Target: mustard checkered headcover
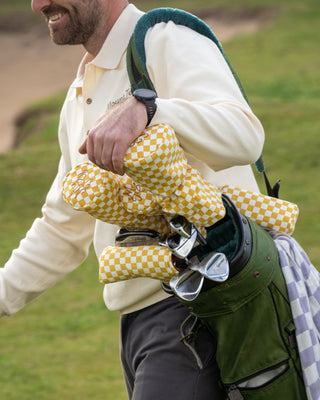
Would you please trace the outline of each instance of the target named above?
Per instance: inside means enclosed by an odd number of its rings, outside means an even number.
[[[225,211],[221,197],[221,192],[213,185],[205,181],[199,172],[189,165],[176,137],[174,130],[168,125],[161,124],[147,128],[142,136],[135,141],[126,154],[124,163],[126,174],[145,189],[154,194],[157,202],[161,207],[163,212],[169,219],[178,214],[184,216],[197,226],[206,227],[213,225],[225,215]]]
[[[250,218],[262,227],[290,234],[294,231],[299,212],[298,206],[290,202],[250,191],[230,186],[225,186],[220,190],[225,194],[233,201],[235,205],[242,214]]]
[[[171,253],[167,248],[160,246],[148,246],[122,247],[108,246],[102,253],[99,260],[99,278],[102,283],[110,283],[122,280],[126,280],[141,277],[147,277],[159,280],[168,283],[173,276],[178,272],[173,266],[171,259]]]
[[[183,181],[185,177],[187,168],[187,161],[174,132],[170,126],[161,124],[148,127],[141,136],[131,145],[126,154],[124,164],[126,173],[136,182],[146,189],[154,194],[169,197]]]
[[[129,227],[133,227],[153,229],[162,234],[169,232],[169,227],[167,222],[161,213],[161,209],[156,203],[152,194],[144,190],[127,176],[122,177],[100,168],[91,162],[87,161],[77,166],[67,174],[64,180],[62,193],[64,200],[76,210],[80,210],[85,211],[96,218],[109,223]]]
[[[69,172],[64,180],[62,194],[65,201],[77,210],[84,210],[99,219],[119,226],[154,229],[162,234],[169,232],[169,225],[167,221],[177,214],[184,216],[200,229],[214,224],[224,216],[225,210],[222,203],[221,194],[223,193],[229,196],[241,213],[251,218],[264,227],[292,233],[298,214],[297,206],[291,203],[248,191],[226,186],[220,190],[204,180],[200,173],[187,164],[184,154],[172,129],[167,125],[156,125],[145,130],[143,135],[136,140],[128,150],[125,157],[125,167],[126,175],[120,176],[104,170],[89,162],[82,163]],[[136,247],[107,247],[100,256],[100,280],[105,283],[140,277],[149,277],[167,282],[176,272],[172,264],[171,253],[167,248],[159,246],[138,246]]]
[[[101,169],[92,163],[87,161],[77,166],[67,174],[64,180],[62,194],[66,202],[71,205],[74,209],[86,211],[95,217],[104,221],[122,226],[139,227],[145,227],[156,230],[161,233],[168,231],[168,226],[165,222],[163,216],[169,220],[178,213],[199,227],[211,226],[224,216],[225,212],[220,193],[215,186],[205,182],[200,173],[188,165],[186,159],[173,130],[168,125],[157,125],[145,130],[143,135],[128,149],[125,158],[125,165],[126,175],[120,176]]]

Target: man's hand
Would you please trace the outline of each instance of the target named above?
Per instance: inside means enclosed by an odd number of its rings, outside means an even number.
[[[115,107],[102,114],[90,130],[86,139],[79,148],[79,153],[88,155],[88,159],[101,168],[111,171],[120,175],[124,175],[124,161],[125,153],[133,142],[139,137],[146,127],[147,121],[147,115],[145,105],[137,101],[134,97],[130,97]]]

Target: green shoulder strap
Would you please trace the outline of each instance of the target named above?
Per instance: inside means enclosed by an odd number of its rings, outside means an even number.
[[[147,88],[156,91],[148,73],[146,65],[145,42],[145,35],[149,29],[158,23],[172,21],[176,24],[186,26],[207,37],[215,43],[226,61],[246,101],[249,102],[239,79],[228,59],[225,54],[221,45],[217,38],[210,28],[201,20],[195,16],[187,12],[181,10],[169,8],[158,8],[145,13],[138,21],[129,42],[127,52],[127,69],[132,90],[133,91],[139,88]],[[263,172],[269,196],[278,197],[278,192],[277,183],[272,189],[265,173],[265,169],[262,155],[255,164],[258,171]]]

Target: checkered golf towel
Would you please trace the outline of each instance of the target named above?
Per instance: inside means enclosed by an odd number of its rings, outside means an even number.
[[[306,254],[299,244],[290,236],[282,233],[273,231],[271,234],[278,249],[281,266],[287,286],[291,307],[296,328],[297,345],[298,345],[308,399],[313,400],[320,400],[320,274],[311,263]]]

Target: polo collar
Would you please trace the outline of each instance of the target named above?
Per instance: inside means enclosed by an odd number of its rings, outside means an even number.
[[[88,63],[88,53],[85,54],[80,63],[77,75],[71,87],[81,87],[83,82],[83,73],[86,64],[91,64],[97,67],[105,69],[114,69],[118,66],[122,56],[126,50],[131,36],[137,22],[143,14],[143,12],[137,9],[133,4],[129,4],[122,12],[109,33],[104,43],[96,57]]]

